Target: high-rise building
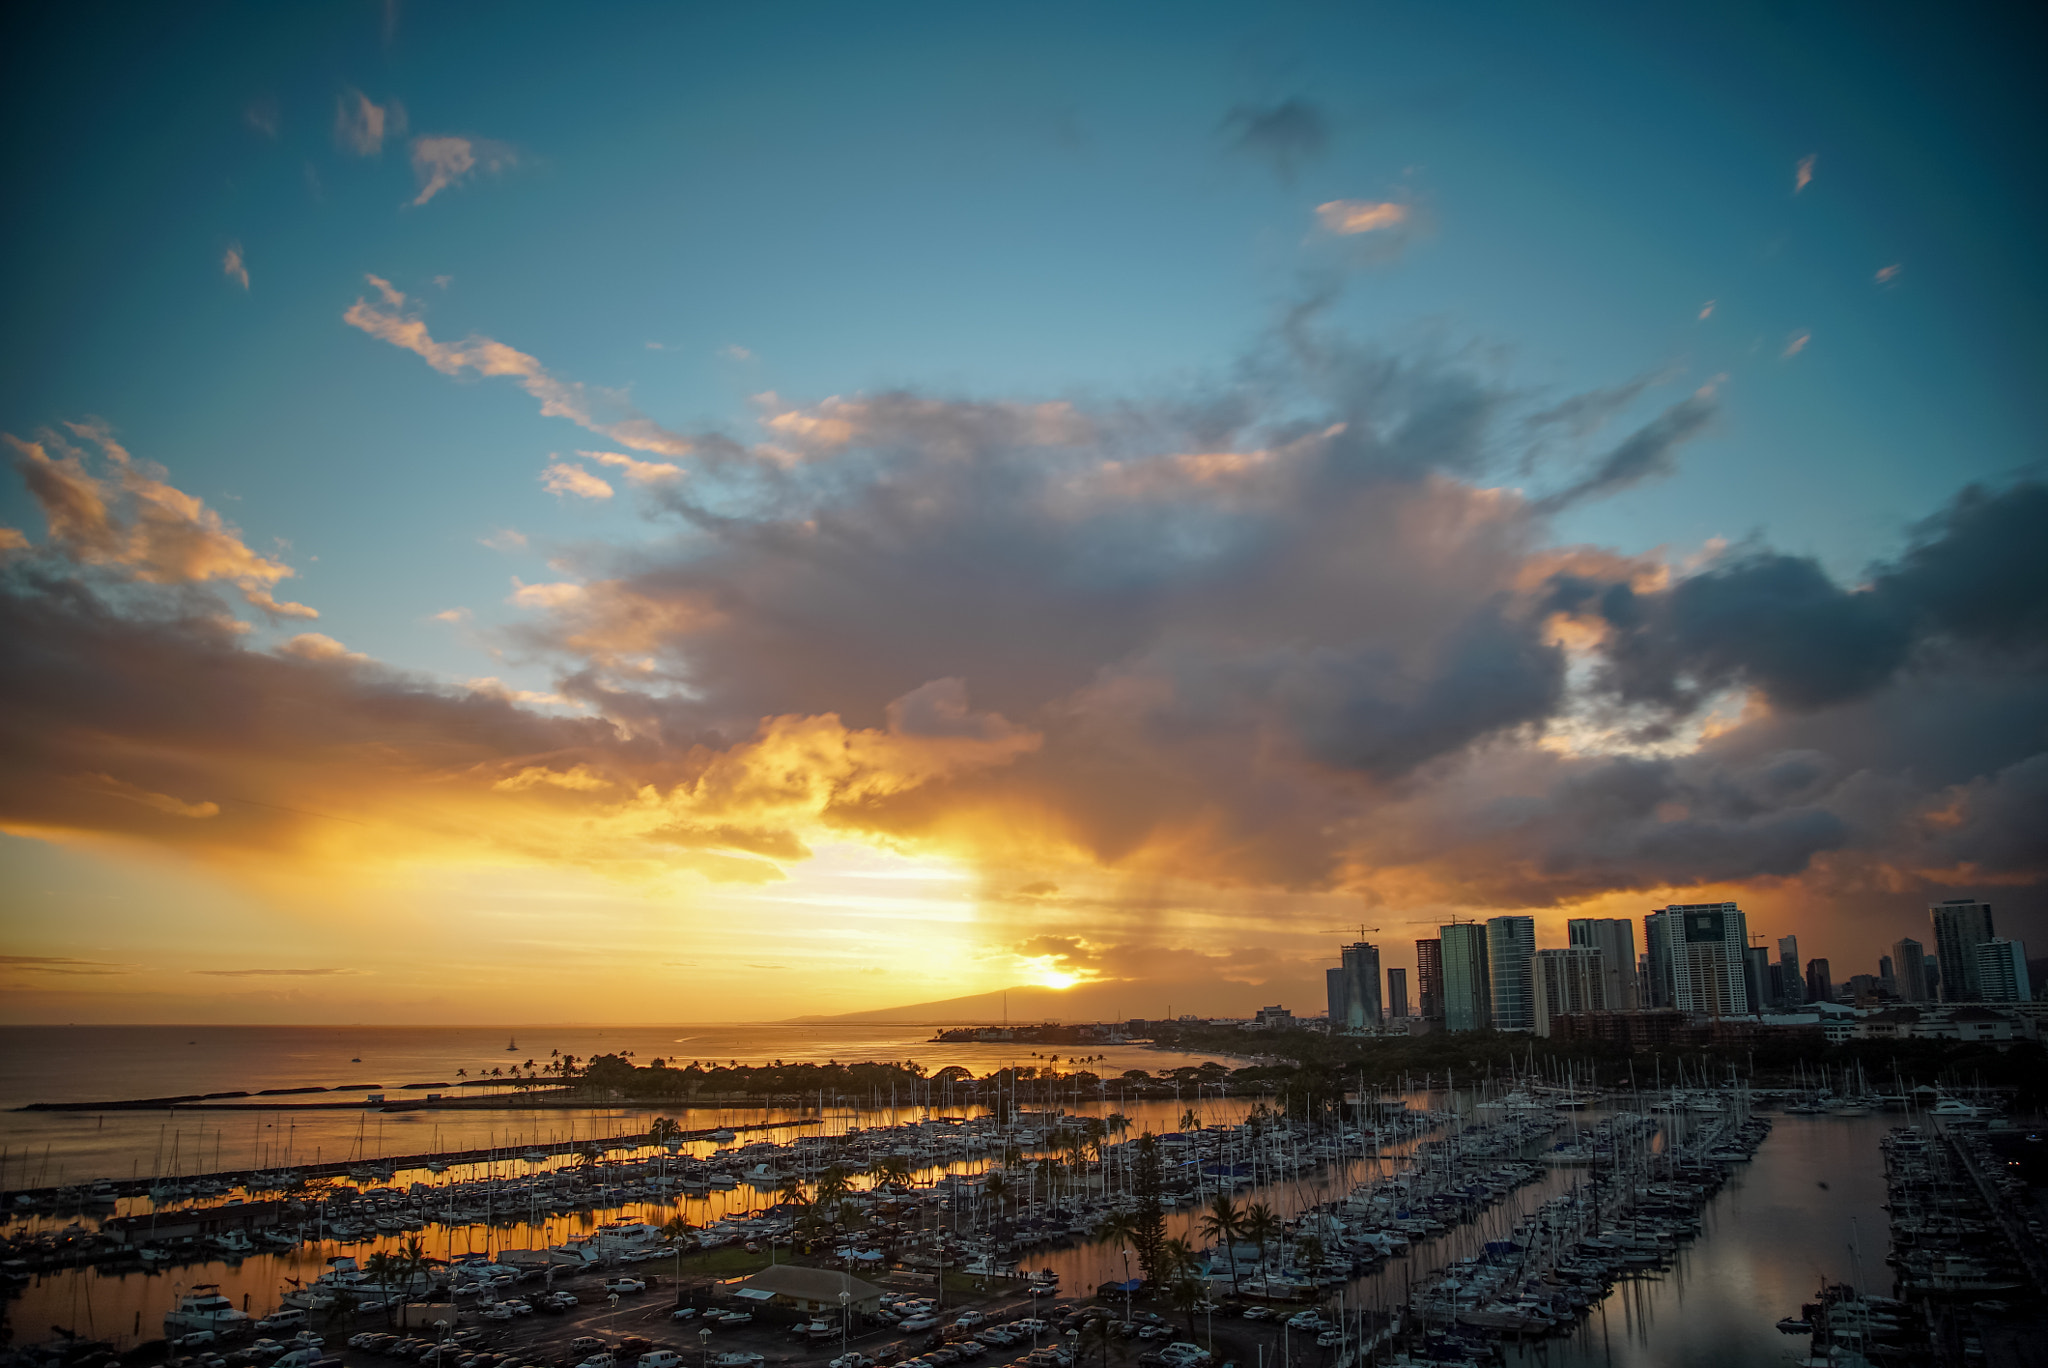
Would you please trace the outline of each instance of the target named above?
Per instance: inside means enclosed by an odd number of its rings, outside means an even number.
[[[1562,949],[1546,949],[1535,952],[1533,959],[1533,1029],[1538,1036],[1549,1037],[1555,1017],[1565,1013],[1607,1010],[1606,989],[1610,979],[1604,964],[1604,952],[1596,947],[1576,946]]]
[[[1735,903],[1672,905],[1662,910],[1672,965],[1673,1005],[1681,1010],[1716,1016],[1746,1015],[1750,1010],[1745,975],[1747,941],[1746,918]]]
[[[1419,939],[1415,942],[1417,953],[1417,975],[1418,1015],[1427,1020],[1440,1021],[1444,1019],[1443,963],[1441,942],[1437,939]]]
[[[1779,962],[1781,966],[1785,995],[1778,1005],[1784,1007],[1795,1007],[1801,1004],[1805,999],[1797,938],[1795,934],[1778,939]]]
[[[1388,967],[1387,972],[1387,1011],[1389,1020],[1399,1020],[1409,1017],[1407,974],[1405,967]]]
[[[1982,1001],[2005,1003],[2029,1002],[2033,999],[2024,943],[2020,941],[1993,937],[1975,946],[1975,967]]]
[[[1973,899],[1949,899],[1929,906],[1935,945],[1943,976],[1942,1000],[1956,1002],[1982,1000],[1981,987],[1976,976],[1975,947],[1995,936],[1991,905]]]
[[[1676,918],[1665,909],[1658,909],[1644,917],[1646,974],[1640,988],[1641,999],[1648,1007],[1660,1009],[1674,1007],[1676,1003],[1673,963],[1673,942],[1679,929]]]
[[[1938,956],[1928,954],[1923,961],[1929,1001],[1945,1000],[1943,989],[1943,978]]]
[[[1782,1008],[1786,1005],[1789,992],[1784,966],[1774,959],[1768,966],[1768,984],[1766,1002],[1773,1007]]]
[[[1340,948],[1340,966],[1326,971],[1329,1016],[1332,1031],[1378,1028],[1381,1019],[1380,972],[1379,952],[1375,945],[1362,941]]]
[[[1920,1002],[1932,1000],[1927,981],[1927,965],[1921,944],[1910,938],[1904,938],[1894,944],[1891,957],[1894,965],[1895,992],[1903,1001]]]
[[[1744,949],[1744,984],[1748,1002],[1748,1010],[1753,1013],[1761,1013],[1770,1001],[1769,993],[1771,962],[1769,948],[1762,946],[1749,946]]]
[[[1533,956],[1535,952],[1535,929],[1533,916],[1507,915],[1490,919],[1485,924],[1493,1029],[1524,1031],[1533,1029]]]
[[[1491,996],[1486,928],[1478,923],[1457,923],[1440,927],[1441,965],[1445,1028],[1451,1031],[1485,1029],[1491,1025]]]
[[[1625,918],[1602,919],[1580,918],[1567,921],[1568,946],[1598,949],[1602,955],[1603,971],[1607,977],[1603,992],[1609,1010],[1633,1010],[1640,1005],[1636,973],[1637,959],[1633,922]]]
[[[1822,1003],[1834,1001],[1829,961],[1825,958],[1814,958],[1807,963],[1805,984],[1806,996],[1809,1002]]]

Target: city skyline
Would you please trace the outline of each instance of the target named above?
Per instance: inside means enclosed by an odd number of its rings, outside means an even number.
[[[1851,6],[1459,15],[1434,6],[1135,9],[609,7],[589,13],[321,3],[177,11],[53,6],[10,17],[4,140],[18,195],[0,398],[0,1021],[495,1022],[516,1002],[574,1021],[790,1020],[1003,993],[1073,1020],[1330,1003],[1329,946],[1370,940],[1412,991],[1474,990],[1482,943],[1425,980],[1413,943],[1456,921],[1521,917],[1483,1014],[1521,1022],[1535,1009],[1534,949],[1569,947],[1570,922],[1642,921],[1648,908],[1724,906],[1848,980],[1909,937],[1942,961],[1926,907],[1984,898],[2000,938],[2048,947],[2048,417],[2040,83],[1992,16],[1903,16],[1879,25]],[[1680,953],[1701,1002],[1772,972],[1730,939]]]

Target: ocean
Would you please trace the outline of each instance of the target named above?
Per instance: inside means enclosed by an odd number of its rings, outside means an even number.
[[[981,1076],[1005,1066],[1039,1064],[1066,1049],[1001,1043],[933,1044],[934,1027],[913,1025],[724,1024],[653,1027],[582,1026],[402,1027],[117,1026],[0,1027],[0,1188],[49,1186],[106,1178],[184,1174],[604,1137],[644,1127],[651,1110],[525,1108],[513,1111],[372,1113],[282,1109],[317,1097],[280,1098],[277,1112],[184,1107],[173,1111],[25,1112],[18,1109],[35,1102],[79,1103],[292,1087],[374,1083],[394,1092],[416,1082],[454,1084],[526,1061],[630,1052],[641,1065],[654,1059],[735,1061],[739,1063],[916,1061],[932,1072],[957,1064]],[[1108,1077],[1134,1068],[1155,1071],[1217,1057],[1127,1045],[1089,1048],[1089,1071]],[[709,1126],[765,1119],[760,1109],[700,1109],[689,1113],[688,1125]]]

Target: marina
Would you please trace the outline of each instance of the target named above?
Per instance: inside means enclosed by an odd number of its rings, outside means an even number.
[[[614,1108],[594,1139],[357,1162],[340,1174],[268,1171],[126,1189],[107,1180],[15,1203],[7,1229],[11,1319],[135,1345],[197,1325],[192,1317],[365,1314],[412,1299],[450,1299],[474,1319],[514,1289],[644,1264],[687,1281],[690,1266],[729,1250],[867,1275],[973,1279],[986,1287],[1085,1294],[1130,1280],[1130,1225],[1151,1151],[1168,1241],[1185,1252],[1166,1278],[1194,1279],[1204,1300],[1256,1325],[1273,1306],[1284,1342],[1303,1331],[1328,1363],[1714,1363],[1730,1359],[1669,1357],[1681,1299],[1686,1324],[1725,1320],[1718,1343],[1749,1342],[1770,1361],[1787,1361],[1786,1323],[1813,1337],[1813,1362],[1840,1364],[1866,1306],[1838,1289],[1864,1286],[1885,1251],[1884,1170],[1923,1160],[1923,1116],[1904,1129],[1880,1108],[1845,1114],[1773,1096],[1786,1112],[1770,1120],[1747,1090],[1687,1088],[1625,1098],[1513,1079],[1498,1086],[1357,1098],[1342,1121],[1289,1118],[1283,1101],[1206,1091],[1189,1106],[1158,1098],[1096,1109],[963,1107],[870,1115],[826,1108],[699,1129]],[[1980,1234],[1991,1218],[1919,1212],[1908,1235],[1924,1240]],[[1760,1314],[1759,1284],[1816,1287],[1814,1302]],[[1974,1182],[1956,1149],[1944,1192]],[[1957,1278],[1959,1263],[1926,1264],[1923,1250],[1911,1269]],[[414,1264],[397,1280],[391,1262],[410,1251]]]

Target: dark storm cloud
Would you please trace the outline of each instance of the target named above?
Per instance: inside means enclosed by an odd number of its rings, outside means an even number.
[[[1291,182],[1299,166],[1323,154],[1330,140],[1329,121],[1318,103],[1295,96],[1269,106],[1240,105],[1232,109],[1221,125],[1234,150],[1266,160],[1283,182]]]
[[[1600,590],[1596,610],[1613,632],[1606,651],[1609,681],[1621,698],[1684,708],[1735,682],[1754,685],[1779,706],[1809,711],[1861,697],[1886,684],[1909,664],[1965,645],[2027,655],[2038,662],[2048,629],[2048,487],[2026,482],[2000,492],[1968,489],[1947,509],[1921,526],[1917,540],[1896,564],[1880,568],[1865,587],[1841,588],[1811,559],[1758,550],[1745,552],[1655,593],[1639,594],[1622,584]],[[1566,596],[1589,596],[1590,586],[1560,586]]]

